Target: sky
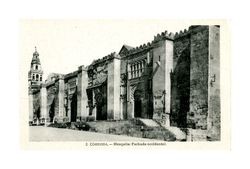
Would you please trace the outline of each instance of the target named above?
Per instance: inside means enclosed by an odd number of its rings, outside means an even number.
[[[154,36],[166,30],[174,33],[186,29],[191,25],[187,22],[182,22],[162,20],[22,20],[20,23],[20,39],[19,43],[21,54],[21,69],[22,75],[27,75],[29,70],[33,52],[35,51],[35,45],[40,56],[41,65],[44,73],[43,79],[46,79],[50,73],[60,73],[65,74],[77,70],[78,66],[84,65],[87,66],[95,59],[101,58],[113,52],[119,52],[123,44],[135,47],[153,40]]]

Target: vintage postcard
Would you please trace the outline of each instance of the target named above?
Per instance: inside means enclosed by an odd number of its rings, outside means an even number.
[[[94,148],[98,147],[113,148],[156,147],[180,149],[230,149],[230,33],[228,23],[224,20],[20,20],[20,77],[21,93],[20,100],[21,140],[23,148],[56,148],[60,149],[71,148]]]

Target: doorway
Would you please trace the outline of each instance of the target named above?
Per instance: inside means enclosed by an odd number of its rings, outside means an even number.
[[[107,86],[105,82],[103,85],[98,88],[95,89],[95,97],[97,109],[96,112],[97,110],[96,119],[99,120],[107,120]]]
[[[77,95],[75,92],[72,97],[71,104],[71,114],[70,119],[71,117],[70,121],[72,122],[76,122],[77,114]]]
[[[40,110],[40,106],[39,106],[35,114],[36,114],[37,120],[40,120],[41,114]]]
[[[53,121],[55,114],[55,110],[54,112],[55,106],[55,102],[54,99],[50,107],[49,114],[50,122],[54,122]]]
[[[141,92],[140,90],[136,90],[134,94],[134,116],[135,118],[139,117],[140,119],[142,112],[142,103]]]

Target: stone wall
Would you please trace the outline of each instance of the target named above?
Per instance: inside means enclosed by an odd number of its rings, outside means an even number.
[[[65,116],[66,112],[64,106],[64,95],[65,91],[64,86],[65,86],[64,82],[64,78],[65,77],[61,76],[59,78],[59,89],[58,96],[59,100],[58,98],[59,104],[59,116],[61,121],[63,121],[63,119]]]
[[[208,86],[208,96],[209,94],[208,101],[208,138],[212,140],[220,140],[220,133],[221,125],[220,127],[221,122],[220,113],[221,115],[220,106],[220,28],[216,26],[210,26],[209,29],[209,74],[208,81],[209,79]]]
[[[208,47],[209,31],[208,26],[200,26],[192,28],[191,29],[191,40],[190,38],[191,46],[191,52],[190,57],[191,55],[190,72],[190,109],[187,115],[187,127],[191,128],[200,129],[207,129],[207,125],[208,103]]]
[[[124,55],[122,59],[122,55],[121,57],[120,72],[121,75],[120,76],[121,80],[120,78],[120,105],[121,119],[126,119],[128,118],[127,111],[127,89],[128,75],[128,71],[127,73],[128,69],[127,68],[128,66],[127,62],[128,62],[125,56]]]
[[[127,119],[127,73],[121,73],[120,88],[120,105],[121,119]],[[122,65],[122,62],[121,63]]]
[[[114,58],[113,61],[108,64],[108,76],[107,85],[108,101],[107,110],[108,108],[107,117],[109,119],[113,119],[117,120],[120,119],[121,116],[120,111],[120,59],[116,58]]]
[[[154,106],[154,112],[153,119],[157,119],[168,118],[165,120],[169,123],[166,125],[170,125],[169,124],[170,104],[171,90],[170,74],[173,68],[173,40],[169,39],[164,39],[154,44],[153,53],[153,70],[152,75],[153,87],[152,92],[153,90]]]
[[[44,118],[44,122],[50,121],[49,120],[47,112],[47,92],[46,85],[42,84],[40,91],[41,93],[40,109],[41,111],[41,117]]]
[[[77,118],[78,120],[82,120],[86,118],[88,116],[89,110],[87,106],[88,106],[87,90],[88,84],[88,79],[87,70],[84,66],[80,66],[78,72],[78,78],[77,95]]]
[[[166,55],[165,42],[163,39],[155,44],[155,46],[153,49],[153,54],[152,52],[153,58],[153,68],[152,77],[153,101],[153,119],[161,120],[163,118],[164,110],[164,103],[165,83],[166,80],[165,77],[166,66],[165,68],[166,62]]]
[[[192,137],[202,137],[205,139],[218,140],[220,136],[220,79],[219,34],[219,26],[191,26],[189,30],[176,35],[174,42],[174,69],[171,76],[171,125],[174,126],[192,128],[194,132]]]
[[[59,116],[59,94],[58,96],[59,88],[59,81],[55,82],[54,90],[55,90],[54,102],[54,106],[55,120],[57,122],[59,122],[59,118],[58,120]]]
[[[54,83],[53,85],[47,86],[47,112],[51,122],[52,122],[55,115],[54,113],[54,115],[51,113],[55,112],[55,106],[54,108],[55,103],[56,89]]]
[[[90,116],[96,120],[97,103],[105,97],[105,104],[101,109],[101,114],[105,113],[105,119],[112,120],[129,119],[135,117],[135,96],[138,99],[141,118],[153,118],[160,121],[163,120],[168,124],[169,112],[171,125],[185,128],[194,129],[192,136],[198,134],[203,138],[207,137],[213,140],[219,140],[220,136],[220,66],[219,35],[220,31],[218,26],[191,26],[188,31],[178,33],[174,36],[165,32],[157,35],[152,42],[126,51],[121,57],[114,53],[97,60],[87,67],[80,66],[77,71],[64,75],[54,74],[52,78],[46,82],[42,89],[38,86],[33,86],[40,88],[30,96],[30,109],[32,109],[30,118],[38,116],[40,117],[46,114],[50,117],[55,118],[57,122],[63,122],[66,117],[71,117],[69,98],[74,94],[76,104],[77,120],[85,120]],[[142,70],[138,76],[130,77],[130,64],[136,62],[138,67],[136,71]],[[53,116],[49,115],[53,112]]]

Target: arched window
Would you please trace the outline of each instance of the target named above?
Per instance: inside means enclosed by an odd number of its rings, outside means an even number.
[[[137,62],[137,71],[139,77],[140,64],[141,63]]]
[[[140,77],[143,71],[142,67],[143,69],[142,63],[141,61],[139,65],[140,71]]]
[[[42,81],[42,76],[40,76],[40,81]]]
[[[40,80],[39,79],[39,75],[37,73],[36,77],[36,81]]]
[[[36,64],[35,69],[38,70],[38,65],[37,66]]]
[[[35,75],[33,73],[32,78],[32,80],[35,80]]]

